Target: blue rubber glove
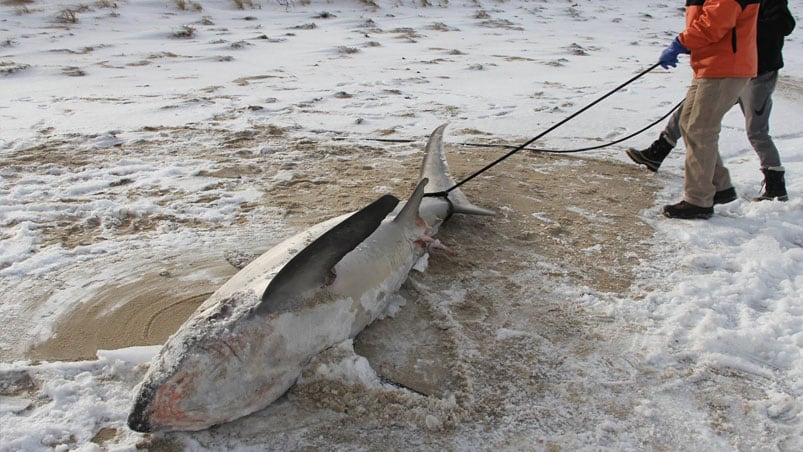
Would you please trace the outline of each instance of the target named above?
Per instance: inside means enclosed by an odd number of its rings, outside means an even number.
[[[674,68],[678,62],[678,54],[689,54],[690,52],[686,47],[682,45],[677,36],[672,42],[670,46],[665,49],[661,54],[659,60],[660,65],[667,70],[670,66]]]

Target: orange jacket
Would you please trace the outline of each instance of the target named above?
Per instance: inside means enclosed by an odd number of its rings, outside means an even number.
[[[715,78],[738,77],[751,78],[757,76],[757,46],[756,42],[757,18],[760,0],[686,0],[686,28],[679,36],[679,40],[691,53],[691,64],[695,78]]]

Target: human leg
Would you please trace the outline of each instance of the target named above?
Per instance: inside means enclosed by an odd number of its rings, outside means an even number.
[[[773,71],[751,79],[739,99],[739,104],[744,114],[748,139],[759,157],[761,169],[777,168],[782,167],[779,153],[769,133],[769,121],[772,108],[772,94],[777,83],[778,71]]]
[[[673,147],[676,146],[677,142],[681,137],[680,120],[683,108],[682,104],[670,117],[665,127],[660,136]]]
[[[745,78],[721,78],[719,79],[695,79],[690,86],[680,124],[687,151],[685,166],[684,200],[691,204],[704,207],[712,206],[715,193],[732,187],[728,170],[724,165],[718,151],[718,140],[723,117],[736,102],[742,90],[749,80]]]
[[[737,100],[740,92],[749,79],[743,78],[726,78],[722,79],[694,79],[690,85],[680,118],[680,128],[687,150],[685,165],[684,200],[676,204],[664,206],[663,212],[665,216],[672,218],[709,218],[713,213],[713,206],[717,193],[729,193],[732,189],[729,173],[722,161],[718,151],[718,141],[722,118]],[[717,203],[730,201],[719,199]]]
[[[782,165],[779,153],[769,133],[769,123],[772,107],[772,94],[777,83],[778,71],[772,71],[752,79],[740,97],[739,104],[744,114],[748,138],[760,160],[760,169],[764,175],[763,192],[753,201],[772,200],[776,199],[783,201],[788,200],[785,184],[785,171]]]

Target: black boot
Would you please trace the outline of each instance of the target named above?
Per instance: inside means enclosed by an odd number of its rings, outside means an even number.
[[[727,189],[716,192],[713,199],[713,205],[721,204],[725,204],[734,201],[738,198],[737,194],[734,188],[732,187]]]
[[[714,214],[714,207],[702,207],[682,201],[678,203],[673,205],[665,205],[663,208],[663,215],[669,218],[682,219],[708,219]]]
[[[763,185],[765,190],[757,197],[753,198],[753,201],[775,200],[782,201],[787,201],[788,197],[785,185],[785,181],[784,177],[785,171],[781,170],[765,169],[761,169],[765,176]]]
[[[627,155],[636,163],[645,165],[650,171],[657,172],[662,162],[672,150],[674,146],[667,141],[662,135],[658,140],[654,141],[648,148],[641,151],[631,148],[626,151]]]

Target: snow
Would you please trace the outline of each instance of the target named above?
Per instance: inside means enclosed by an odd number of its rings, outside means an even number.
[[[230,250],[262,250],[297,230],[256,184],[257,177],[289,190],[310,180],[298,165],[317,156],[304,138],[368,140],[392,131],[391,137],[420,141],[435,127],[449,120],[453,140],[471,141],[471,129],[514,144],[530,138],[652,64],[684,23],[680,3],[663,0],[555,1],[378,2],[340,1],[258,2],[242,11],[229,1],[214,0],[184,11],[168,0],[97,2],[82,8],[68,0],[0,4],[0,317],[5,323],[0,339],[0,450],[130,450],[156,440],[124,427],[133,392],[158,345],[97,352],[97,360],[40,362],[27,358],[22,349],[52,335],[59,321],[108,285],[118,285],[165,262],[180,264]],[[681,199],[683,150],[674,151],[655,178],[662,187],[654,206],[637,214],[654,229],[649,257],[636,265],[632,290],[615,296],[568,284],[553,289],[573,300],[575,313],[609,323],[610,347],[565,359],[565,386],[543,398],[523,401],[513,395],[491,421],[468,425],[448,421],[454,406],[421,414],[420,430],[384,431],[386,444],[414,447],[548,449],[737,449],[803,450],[803,136],[799,119],[803,113],[803,36],[798,29],[787,39],[785,64],[775,98],[771,129],[787,172],[788,203],[749,201],[761,181],[756,157],[745,137],[742,115],[736,108],[725,117],[719,148],[741,198],[721,207],[709,221],[672,221],[660,216],[660,206]],[[545,148],[575,148],[624,135],[668,110],[682,97],[691,75],[683,56],[677,70],[657,70],[537,143]],[[273,448],[297,448],[335,441],[305,435],[346,415],[328,406],[317,412],[293,403],[303,392],[219,431],[169,435],[164,441],[191,449],[250,449],[268,431]],[[303,382],[330,381],[371,391],[402,392],[382,384],[347,342],[333,358],[308,371]],[[491,338],[512,349],[534,347],[545,357],[564,351],[522,324],[494,328]],[[221,175],[221,160],[249,162],[250,155],[273,159],[269,172]],[[299,146],[291,151],[247,140],[249,131],[271,126]],[[407,145],[365,155],[359,164],[381,168],[418,152]],[[658,133],[656,127],[637,139],[591,154],[629,165],[622,149],[648,144]],[[559,272],[561,262],[541,262],[516,276],[526,292],[543,283],[539,272]],[[465,304],[468,290],[456,282],[435,304],[441,314]],[[362,189],[342,174],[340,183],[373,195],[415,176],[401,173]],[[460,356],[480,360],[481,348],[469,331],[455,331]],[[613,220],[570,199],[567,210],[601,225]],[[193,277],[212,290],[226,281],[219,273],[204,267]],[[500,262],[481,261],[466,278],[496,277]],[[337,438],[342,447],[361,448],[364,432],[357,426]],[[58,23],[55,18],[68,7],[76,11],[77,23]],[[560,225],[535,206],[529,216],[546,224]],[[599,259],[605,244],[582,247],[590,260]],[[790,8],[800,18],[803,0],[790,0]],[[228,132],[232,142],[220,142],[210,131]],[[192,26],[193,38],[172,37]],[[552,375],[555,368],[521,370]],[[211,153],[230,146],[224,160]],[[495,210],[512,211],[503,198]],[[522,387],[510,387],[510,393],[530,394]],[[21,375],[30,375],[39,386],[30,386]],[[331,217],[354,208],[323,212]],[[333,152],[325,158],[350,160]],[[109,428],[112,439],[97,439]]]
[[[346,340],[327,351],[327,353],[336,355],[338,359],[329,362],[313,363],[308,367],[314,370],[309,377],[302,376],[298,383],[308,383],[313,379],[334,379],[352,384],[359,384],[369,387],[381,387],[381,383],[375,372],[371,368],[369,362],[363,357],[354,354],[352,340]]]

